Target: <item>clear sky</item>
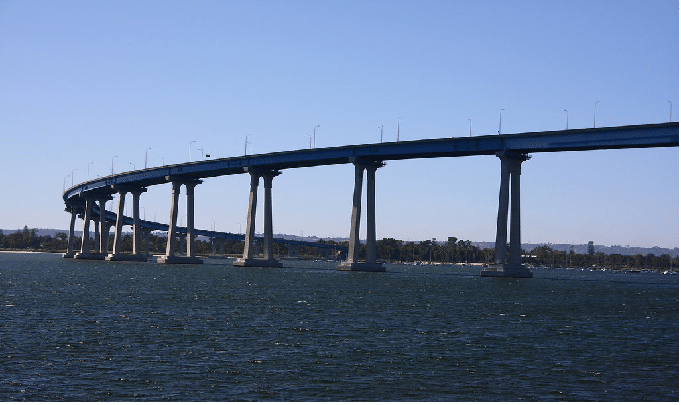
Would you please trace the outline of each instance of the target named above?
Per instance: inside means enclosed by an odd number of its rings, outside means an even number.
[[[453,0],[375,1],[69,1],[0,0],[0,228],[68,228],[69,218],[62,201],[63,188],[99,176],[145,167],[145,152],[149,167],[197,160],[207,153],[213,158],[243,155],[247,133],[249,154],[308,148],[316,125],[316,147],[380,142],[380,126],[385,140],[395,141],[399,119],[400,140],[496,134],[500,124],[503,133],[594,127],[611,126],[665,122],[679,118],[679,6],[677,1],[457,1]],[[536,154],[522,166],[522,242],[583,243],[672,247],[679,246],[679,148]],[[452,236],[473,241],[494,241],[501,162],[494,156],[388,162],[377,174],[377,236],[414,241]],[[349,235],[354,170],[350,165],[286,170],[273,181],[274,233],[327,237]],[[245,229],[249,177],[243,175],[208,179],[196,189],[196,227],[232,232]],[[168,221],[171,186],[161,184],[141,196],[144,218]],[[263,230],[260,212],[256,231]]]

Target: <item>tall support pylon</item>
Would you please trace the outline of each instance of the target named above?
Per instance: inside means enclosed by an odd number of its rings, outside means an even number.
[[[167,180],[172,181],[172,192],[166,251],[165,255],[158,258],[156,263],[163,264],[200,264],[204,262],[196,257],[193,247],[194,231],[194,190],[195,186],[202,183],[201,180],[190,178],[171,177],[167,175]],[[187,242],[186,256],[179,256],[175,255],[176,247],[177,221],[178,217],[180,189],[183,184],[185,184],[187,200]]]
[[[364,271],[377,272],[386,271],[382,263],[377,263],[376,244],[375,209],[375,174],[377,169],[384,166],[384,162],[359,159],[353,162],[355,167],[355,181],[353,195],[353,204],[351,218],[351,225],[347,260],[338,266],[336,270],[347,271]],[[361,202],[364,170],[367,172],[367,246],[366,261],[360,262],[359,256],[361,213]]]
[[[233,266],[242,267],[282,267],[282,264],[274,258],[273,245],[272,203],[272,196],[271,191],[273,178],[281,174],[279,171],[255,171],[246,169],[251,177],[249,196],[249,202],[244,242],[244,252],[242,257],[234,261]],[[255,231],[256,219],[257,197],[260,177],[264,178],[264,198],[263,259],[255,258]]]
[[[528,155],[506,151],[496,153],[501,161],[501,177],[499,197],[499,204],[497,222],[497,233],[495,245],[495,266],[491,269],[484,269],[480,272],[482,277],[499,277],[532,278],[532,274],[528,269],[522,266],[521,249],[520,202],[520,186],[521,164],[530,158]],[[510,187],[510,238],[508,249],[508,263],[506,250],[508,229],[509,199],[509,185]]]

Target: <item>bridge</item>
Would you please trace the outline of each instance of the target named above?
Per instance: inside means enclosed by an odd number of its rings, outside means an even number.
[[[63,198],[71,217],[69,236],[69,249],[65,256],[84,259],[141,260],[140,237],[143,227],[168,231],[166,254],[158,258],[158,263],[201,263],[195,255],[193,241],[197,235],[207,235],[208,231],[194,229],[194,189],[204,178],[249,173],[251,178],[243,257],[234,262],[234,266],[280,267],[280,262],[273,255],[272,206],[271,192],[273,180],[282,170],[326,165],[351,164],[355,165],[355,179],[347,260],[338,265],[339,270],[364,271],[385,271],[376,256],[375,199],[375,173],[386,161],[407,159],[457,157],[481,155],[496,155],[501,161],[501,176],[495,250],[495,268],[482,271],[482,276],[532,277],[532,273],[521,265],[520,232],[520,176],[522,163],[530,158],[529,153],[635,148],[674,147],[679,145],[679,122],[599,128],[453,138],[446,138],[310,149],[226,158],[171,165],[122,173],[84,182],[64,191]],[[172,190],[169,225],[139,220],[139,199],[149,186],[172,182]],[[263,259],[254,257],[257,193],[261,177],[264,184],[264,216]],[[366,217],[366,257],[360,261],[359,254],[362,187],[365,171],[367,176]],[[123,224],[133,225],[133,255],[120,255],[120,242]],[[90,254],[89,227],[94,213],[100,213],[99,251]],[[182,185],[186,188],[187,225],[184,229],[177,226],[179,196]],[[83,239],[79,254],[72,250],[75,219],[78,214],[83,215]],[[120,195],[117,213],[106,213],[103,206],[116,192]],[[116,226],[112,253],[105,256],[109,226],[115,218]],[[186,256],[175,255],[177,233],[186,234]],[[123,216],[126,193],[133,195],[133,217]]]

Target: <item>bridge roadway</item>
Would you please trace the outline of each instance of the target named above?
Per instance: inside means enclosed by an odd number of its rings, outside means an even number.
[[[279,266],[272,253],[272,241],[271,195],[272,179],[286,169],[350,163],[355,164],[355,181],[348,260],[338,268],[342,270],[382,271],[382,265],[375,260],[375,171],[390,160],[488,155],[495,155],[501,159],[501,179],[495,260],[501,270],[488,275],[531,277],[530,273],[520,265],[520,167],[530,153],[633,148],[675,147],[679,145],[678,121],[669,123],[496,135],[454,138],[446,138],[310,149],[233,157],[184,163],[122,173],[84,182],[66,190],[63,196],[68,211],[72,213],[71,230],[77,213],[84,217],[84,235],[88,234],[94,201],[105,202],[115,193],[120,194],[118,214],[114,214],[121,224],[116,226],[116,234],[120,235],[119,227],[125,222],[131,222],[140,235],[143,227],[168,230],[169,235],[187,232],[187,257],[175,257],[175,237],[169,238],[166,255],[158,263],[183,263],[200,262],[193,255],[192,241],[197,234],[209,236],[206,231],[193,229],[193,189],[203,178],[248,173],[252,176],[244,254],[235,264],[245,266]],[[143,223],[139,219],[139,196],[148,186],[173,182],[170,225]],[[263,178],[265,188],[264,259],[253,259],[253,247],[257,193],[259,178]],[[363,172],[367,171],[367,256],[364,262],[359,260],[359,233]],[[187,190],[187,227],[182,230],[176,226],[179,189],[183,184]],[[133,194],[133,218],[124,218],[122,207],[127,191]],[[79,258],[99,258],[101,254],[89,254],[89,241],[84,239]],[[508,228],[509,184],[511,205],[509,258],[506,264],[506,244]],[[109,255],[108,259],[134,260],[140,254],[134,250],[134,257],[122,257],[114,245],[114,253]],[[104,220],[99,224],[106,226],[108,222]],[[72,253],[71,244],[67,258]]]

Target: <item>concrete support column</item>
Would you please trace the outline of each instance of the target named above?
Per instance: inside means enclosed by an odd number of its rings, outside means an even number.
[[[139,211],[139,207],[140,195],[145,190],[136,190],[132,191],[133,201],[133,248],[132,255],[141,255],[141,228]]]
[[[179,203],[179,199],[181,183],[177,182],[172,182],[172,193],[170,214],[167,241],[166,256],[171,257],[175,255],[176,245],[176,233],[178,213]]]
[[[93,208],[95,201],[95,197],[86,197],[85,211],[84,215],[83,234],[82,242],[81,247],[81,251],[73,256],[77,259],[102,260],[104,255],[97,253],[90,253],[90,233],[89,235],[90,222],[92,219],[92,214]],[[95,226],[96,234],[98,236],[98,231]],[[97,223],[100,221],[94,221]]]
[[[272,205],[271,191],[273,178],[281,173],[277,171],[269,171],[261,172],[253,170],[249,172],[251,176],[251,182],[249,196],[249,204],[245,235],[244,252],[242,258],[236,260],[232,265],[240,267],[281,267],[281,263],[274,259],[273,244]],[[264,205],[264,224],[263,259],[254,259],[254,254],[256,249],[255,242],[256,209],[257,205],[257,194],[260,176],[264,178],[264,196],[265,200]]]
[[[150,256],[149,246],[150,244],[150,234],[152,230],[151,228],[142,228],[142,231],[144,235],[145,247],[145,256]]]
[[[520,214],[520,161],[517,164],[517,170],[514,170],[511,175],[511,193],[510,216],[509,253],[509,266],[521,266],[521,237]]]
[[[509,203],[509,182],[510,174],[508,170],[508,159],[501,158],[501,181],[499,195],[499,200],[497,224],[497,232],[495,244],[495,264],[505,264],[506,260],[508,211]]]
[[[366,259],[366,263],[376,263],[377,256],[376,247],[376,237],[375,214],[375,175],[377,167],[373,166],[369,166],[366,168],[367,172],[367,240]]]
[[[272,212],[272,197],[271,193],[272,189],[272,180],[275,175],[269,174],[263,176],[264,184],[264,232],[263,255],[263,259],[267,261],[274,260],[273,247],[273,235]]]
[[[383,265],[376,262],[377,257],[376,250],[375,209],[375,175],[376,169],[383,166],[383,162],[367,161],[354,161],[355,169],[355,181],[353,195],[353,205],[351,217],[351,227],[347,260],[338,266],[336,270],[365,271],[385,271]],[[361,207],[363,175],[364,170],[367,170],[367,253],[365,263],[360,263],[359,259],[361,211]]]
[[[126,189],[117,189],[119,196],[119,202],[117,212],[116,226],[112,253],[106,256],[105,260],[110,261],[146,261],[146,256],[141,255],[141,236],[142,232],[139,214],[139,202],[140,194],[146,191],[146,188],[130,188]],[[128,192],[131,192],[133,199],[133,212],[132,216],[133,222],[133,232],[132,255],[123,255],[121,251],[121,246],[124,215],[125,197]],[[108,227],[107,232],[108,235]]]
[[[256,214],[257,200],[257,194],[259,182],[259,175],[250,172],[251,177],[249,197],[249,202],[245,235],[245,243],[243,257],[244,260],[253,259]]]
[[[351,226],[349,240],[349,246],[347,262],[352,263],[357,263],[359,260],[359,248],[360,240],[359,236],[361,221],[361,201],[364,166],[355,163],[355,177],[353,197],[353,205],[351,215]]]
[[[185,183],[186,190],[187,202],[187,219],[186,250],[186,257],[195,257],[194,244],[195,235],[194,234],[194,188],[199,183]]]
[[[91,216],[92,212],[92,208],[94,200],[90,198],[87,198],[86,201],[84,217],[83,231],[82,234],[81,253],[89,253],[90,246],[89,242],[90,236],[89,232]]]
[[[77,217],[78,211],[77,213],[79,207],[75,205],[71,205],[69,208],[71,213],[71,217],[70,221],[68,238],[67,245],[67,252],[62,256],[65,258],[73,258],[74,254],[73,248],[75,236],[75,222]]]
[[[167,179],[172,181],[172,197],[170,213],[170,220],[168,230],[168,238],[166,250],[166,255],[158,258],[157,262],[161,264],[201,264],[202,260],[195,258],[193,248],[194,226],[194,187],[202,182],[195,179],[189,179],[173,178],[167,177]],[[175,256],[177,245],[176,239],[180,189],[182,184],[185,184],[187,193],[187,257],[182,257]]]
[[[95,253],[99,253],[101,252],[100,247],[100,232],[99,228],[100,222],[97,218],[93,218],[94,226],[94,242],[95,244],[94,249]]]
[[[119,199],[117,213],[116,226],[114,238],[113,251],[113,255],[120,255],[120,248],[122,237],[122,232],[124,211],[125,199],[126,191],[119,191]]]
[[[100,218],[99,249],[100,253],[107,254],[108,250],[108,243],[109,231],[110,223],[106,219],[106,210],[105,206],[110,197],[100,198],[99,201]]]
[[[520,199],[520,186],[521,164],[529,159],[528,155],[504,151],[497,154],[501,161],[501,180],[499,196],[499,205],[497,221],[497,233],[495,245],[495,257],[496,269],[490,270],[482,270],[481,275],[492,277],[512,277],[525,278],[532,277],[532,273],[522,266],[521,254]],[[510,186],[510,231],[509,256],[508,265],[506,261],[506,247],[508,230],[509,194],[509,184]]]

